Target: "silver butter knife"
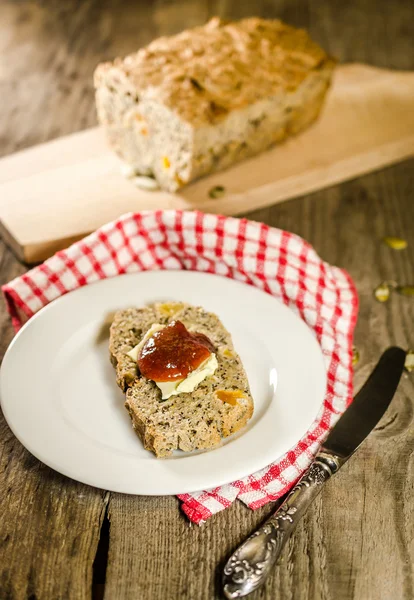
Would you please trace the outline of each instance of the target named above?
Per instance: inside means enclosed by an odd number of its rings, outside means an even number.
[[[269,575],[290,535],[294,530],[299,520],[312,502],[320,492],[324,483],[348,460],[380,420],[393,398],[403,370],[406,352],[399,347],[391,347],[384,352],[374,370],[349,407],[338,421],[308,469],[275,513],[235,551],[228,561],[224,569],[223,586],[225,596],[228,600],[244,597],[261,586]]]

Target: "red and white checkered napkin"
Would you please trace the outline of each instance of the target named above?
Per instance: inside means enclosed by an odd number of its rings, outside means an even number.
[[[102,228],[2,287],[15,330],[19,329],[23,322],[55,298],[91,282],[120,274],[155,269],[185,269],[209,272],[236,279],[257,287],[279,298],[302,318],[315,333],[322,349],[328,374],[326,396],[316,420],[295,447],[269,466],[241,480],[207,491],[180,495],[184,511],[193,522],[201,523],[239,498],[253,510],[277,499],[289,490],[307,467],[327,433],[352,399],[352,337],[357,315],[357,296],[353,283],[347,273],[322,261],[309,244],[296,235],[255,222],[214,215],[169,210],[165,211],[149,211],[126,215]]]

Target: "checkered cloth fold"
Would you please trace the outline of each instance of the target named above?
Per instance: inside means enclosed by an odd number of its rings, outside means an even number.
[[[318,415],[311,427],[292,449],[266,468],[243,479],[211,490],[179,495],[183,509],[191,521],[200,524],[238,498],[253,510],[279,498],[290,489],[308,466],[323,440],[352,399],[352,339],[357,313],[357,295],[352,281],[346,272],[322,261],[310,245],[294,234],[251,221],[197,212],[167,211],[158,210],[125,215],[50,258],[45,262],[7,284],[2,289],[15,329],[51,301],[70,291],[92,282],[121,274],[154,269],[185,269],[214,273],[253,285],[278,298],[298,314],[313,331],[322,349],[328,376],[325,399]]]

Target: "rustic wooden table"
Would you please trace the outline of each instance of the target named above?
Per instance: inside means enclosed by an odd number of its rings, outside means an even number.
[[[254,513],[238,502],[200,527],[188,525],[174,497],[130,497],[91,488],[61,476],[36,460],[16,440],[0,414],[0,598],[42,600],[100,598],[108,600],[191,600],[220,598],[220,571],[230,552],[275,508],[269,505]],[[149,1],[88,0],[0,2],[0,153],[4,154],[96,124],[91,74],[98,61],[128,52],[158,36],[203,22],[214,14],[236,18],[253,13],[281,17],[295,25],[307,27],[315,39],[343,61],[357,61],[401,69],[414,69],[414,8],[411,0],[384,0],[309,2],[302,0],[256,0],[254,9],[249,1],[205,0]],[[414,378],[406,373],[389,411],[359,452],[328,485],[299,526],[284,553],[284,559],[264,589],[251,598],[281,599],[372,600],[411,600],[414,596],[413,447]],[[409,283],[414,281],[414,161],[410,160],[360,179],[248,215],[252,218],[293,231],[309,240],[325,260],[348,269],[357,284],[361,307],[355,342],[362,356],[355,375],[356,388],[363,382],[382,350],[392,343],[406,348],[414,345],[414,299],[394,296],[386,305],[373,300],[373,287],[382,280],[390,278]],[[0,242],[1,284],[24,272],[24,268]],[[409,248],[398,253],[380,244],[383,235],[397,235],[409,240]],[[2,356],[14,334],[3,306],[0,315]]]

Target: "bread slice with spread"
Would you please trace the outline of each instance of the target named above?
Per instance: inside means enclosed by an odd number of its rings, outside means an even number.
[[[223,439],[244,427],[253,414],[253,402],[246,373],[239,356],[234,349],[230,333],[224,327],[217,316],[201,308],[182,303],[157,303],[141,308],[131,308],[118,311],[115,315],[110,332],[110,351],[112,363],[116,369],[117,383],[126,394],[125,405],[130,415],[134,429],[143,442],[145,448],[155,453],[157,457],[167,457],[175,450],[189,451],[212,448],[220,444]],[[159,385],[141,373],[139,365],[143,368],[144,351],[154,345],[157,331],[163,332],[164,328],[176,329],[177,323],[184,327],[190,336],[205,337],[211,344],[209,358],[200,366],[213,364],[213,368],[204,370],[205,378],[195,384],[189,374],[184,383],[176,380],[176,390],[165,400]],[[178,391],[193,387],[192,391]],[[174,358],[173,348],[170,357]]]

